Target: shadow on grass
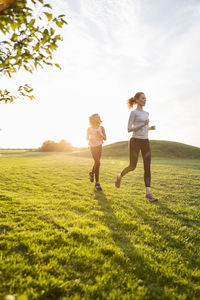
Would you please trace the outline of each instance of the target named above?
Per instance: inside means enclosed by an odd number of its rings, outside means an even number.
[[[158,202],[158,204],[157,204],[162,211],[166,214],[170,216],[169,217],[173,219],[178,220],[181,222],[182,226],[185,226],[190,227],[199,231],[200,229],[200,220],[194,219],[190,219],[192,218],[182,216],[179,214],[175,212],[162,202]]]
[[[141,209],[133,203],[129,204],[132,206],[139,216],[143,219],[144,223],[148,225],[164,239],[167,241],[169,246],[176,249],[181,249],[186,246],[185,245],[185,244],[179,240],[175,239],[169,234],[167,232],[166,228],[164,229],[161,228],[160,224],[158,224],[157,220],[155,220],[152,218]],[[158,202],[157,204],[154,205],[158,205]]]
[[[123,224],[116,216],[106,196],[103,192],[95,192],[95,199],[97,199],[102,211],[103,211],[105,219],[104,223],[109,229],[112,235],[113,240],[117,246],[121,249],[124,255],[129,258],[129,262],[127,266],[130,273],[134,273],[137,277],[139,279],[143,280],[144,285],[148,291],[148,296],[152,296],[156,294],[158,296],[153,299],[169,299],[165,296],[164,285],[165,283],[169,282],[170,279],[165,276],[165,274],[157,273],[153,268],[148,262],[144,256],[142,252],[135,248],[132,243],[126,232],[123,228]]]
[[[158,222],[152,218],[143,210],[134,204],[132,203],[130,204],[134,209],[137,213],[143,219],[145,224],[147,224],[151,227],[153,231],[159,234],[166,243],[167,241],[168,247],[169,247],[175,251],[177,255],[181,256],[184,260],[189,262],[188,267],[192,269],[196,268],[199,264],[199,256],[195,253],[198,253],[198,247],[200,239],[199,236],[199,228],[195,226],[190,223],[188,223],[188,219],[191,223],[191,220],[187,218],[183,218],[171,210],[166,206],[164,205],[159,202],[155,204],[158,205],[162,208],[162,214],[161,212],[157,212],[157,214],[164,215],[169,215],[169,217],[172,221],[174,220],[178,220],[180,221],[182,226],[185,227],[192,228],[193,230],[196,229],[196,234],[193,235],[193,253],[191,256],[191,251],[188,250],[188,246],[186,241],[181,240],[182,236],[180,232],[180,238],[174,238],[169,232],[171,228],[168,229],[164,227],[162,228]],[[177,235],[177,231],[173,233]],[[181,285],[180,287],[180,291],[182,289]]]
[[[4,195],[0,195],[0,201],[11,201],[14,200],[10,197]]]
[[[6,205],[14,208],[14,206],[17,207],[15,206],[20,204],[20,203],[19,201],[11,197],[4,195],[0,195],[0,203],[1,201],[3,202],[2,205]]]

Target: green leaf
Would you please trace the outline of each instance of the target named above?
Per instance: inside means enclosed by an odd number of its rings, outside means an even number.
[[[32,19],[29,24],[29,27],[32,27],[35,23],[35,19]]]
[[[19,36],[15,33],[14,32],[11,38],[11,39],[13,42],[17,41],[18,37]]]
[[[44,13],[48,19],[48,21],[51,21],[53,17],[53,15],[51,13],[45,12]]]
[[[55,66],[61,70],[61,66],[59,64],[55,64]]]
[[[50,4],[46,4],[42,7],[46,7],[52,9],[52,6]]]
[[[56,25],[61,28],[62,28],[63,24],[63,22],[56,20]]]
[[[56,35],[54,38],[55,41],[60,40],[61,40],[61,35]]]

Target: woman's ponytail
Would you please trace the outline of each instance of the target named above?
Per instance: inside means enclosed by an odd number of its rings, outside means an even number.
[[[145,93],[141,92],[137,92],[134,97],[129,98],[127,102],[128,107],[129,109],[133,108],[134,105],[138,103],[137,102],[136,100],[143,94]]]
[[[130,109],[132,108],[135,103],[136,105],[136,101],[135,97],[130,97],[132,98],[129,98],[127,102],[129,110]]]

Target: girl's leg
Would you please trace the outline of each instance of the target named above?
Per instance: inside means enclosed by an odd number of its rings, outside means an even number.
[[[94,163],[92,170],[93,175],[95,172],[95,165]]]
[[[96,183],[99,183],[99,174],[100,162],[102,151],[102,146],[98,146],[94,147],[91,147],[91,152],[94,160],[94,164],[93,171],[95,175],[95,179]]]
[[[95,148],[97,147],[90,147],[90,149],[92,156],[94,160],[94,165],[93,163],[92,171],[89,172],[90,180],[92,182],[94,182],[95,166],[96,156],[96,149]]]
[[[100,161],[102,153],[102,146],[97,146],[97,152],[95,166],[95,179],[96,183],[99,183],[99,175],[100,165]]]
[[[95,170],[94,169],[95,167],[93,163],[92,171],[89,172],[89,176],[90,182],[94,182],[94,176]],[[94,160],[93,152],[94,153],[93,149],[92,148],[94,147],[90,147],[90,151],[92,155],[92,156]]]

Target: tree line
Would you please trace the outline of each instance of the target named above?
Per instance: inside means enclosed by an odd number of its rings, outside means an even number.
[[[50,140],[46,140],[38,150],[42,152],[70,152],[74,150],[75,149],[70,143],[65,140],[61,140],[60,142],[55,142]]]

